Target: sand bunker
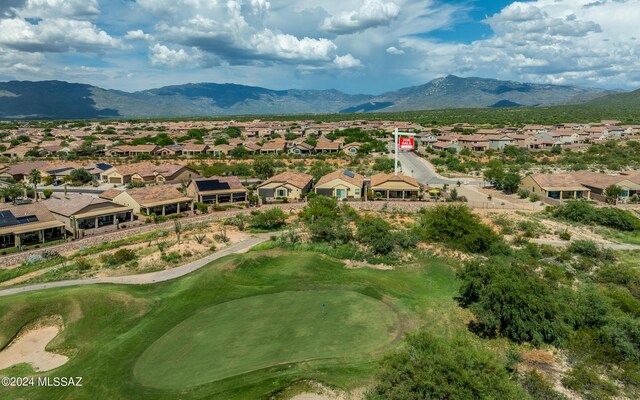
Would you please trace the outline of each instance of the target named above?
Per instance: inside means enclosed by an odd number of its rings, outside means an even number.
[[[29,363],[35,371],[48,371],[59,367],[63,365],[68,361],[68,357],[61,355],[48,352],[44,349],[60,332],[63,326],[61,317],[51,318],[26,326],[8,346],[0,352],[0,370],[22,363]]]

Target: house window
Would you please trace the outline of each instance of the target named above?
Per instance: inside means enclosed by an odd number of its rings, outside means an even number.
[[[287,190],[285,189],[277,189],[276,193],[276,197],[286,197],[287,195]]]
[[[360,189],[355,189],[355,195],[360,195]]]

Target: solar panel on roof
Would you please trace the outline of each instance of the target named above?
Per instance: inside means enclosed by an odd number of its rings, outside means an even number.
[[[23,224],[35,222],[38,222],[38,218],[34,215],[30,215],[32,216],[28,216],[20,217],[16,218],[16,219],[19,224]]]
[[[199,191],[211,191],[226,190],[230,189],[230,185],[226,182],[222,182],[216,179],[215,180],[211,180],[195,181]]]
[[[344,171],[344,175],[345,175],[351,178],[355,178],[353,177],[355,176],[353,172],[346,170]]]
[[[106,171],[108,169],[112,168],[112,166],[108,164],[104,163],[97,163],[95,167],[104,171]]]
[[[12,211],[1,211],[0,214],[0,228],[16,225],[20,224],[19,223],[17,219],[15,217],[11,212]]]

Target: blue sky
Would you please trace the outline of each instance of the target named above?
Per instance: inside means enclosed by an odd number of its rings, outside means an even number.
[[[532,82],[632,89],[640,87],[640,33],[636,25],[640,18],[640,0],[549,0],[509,1],[449,0],[29,0],[0,0],[0,80],[22,79],[35,80],[58,79],[129,91],[190,82],[229,82],[273,88],[336,89],[352,93],[378,93],[427,82],[432,79],[450,74]]]

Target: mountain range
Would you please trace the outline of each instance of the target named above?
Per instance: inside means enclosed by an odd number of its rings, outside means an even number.
[[[417,86],[409,87],[379,95],[349,94],[334,90],[278,90],[234,84],[200,83],[170,86],[130,93],[125,91],[105,89],[96,86],[58,81],[13,81],[0,83],[0,119],[74,119],[97,118],[139,118],[276,114],[320,114],[329,113],[388,112],[456,108],[470,108],[540,106],[584,103],[610,95],[623,97],[628,94],[583,87],[525,83],[479,78],[463,78],[451,75]]]

